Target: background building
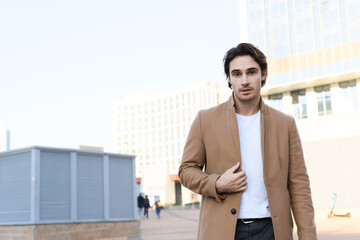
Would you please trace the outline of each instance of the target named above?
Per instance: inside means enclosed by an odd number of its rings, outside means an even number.
[[[5,151],[11,150],[10,149],[10,131],[7,129],[0,123],[0,152]]]
[[[360,207],[360,194],[357,190],[360,186],[360,151],[358,145],[360,141],[360,10],[360,1],[352,0],[306,0],[302,1],[288,0],[241,0],[242,41],[250,42],[259,47],[267,55],[269,64],[269,76],[265,87],[262,92],[269,104],[296,117],[303,143],[308,169],[310,175],[315,207],[320,208],[327,208],[331,206],[332,195],[335,191],[338,196],[337,207]]]
[[[201,82],[184,86],[176,90],[158,94],[151,94],[141,93],[134,95],[128,96],[123,99],[113,103],[114,148],[115,152],[136,155],[136,173],[139,185],[138,191],[149,195],[150,201],[159,196],[162,203],[173,203],[182,204],[190,202],[197,201],[197,195],[182,187],[177,176],[178,168],[180,163],[185,142],[187,136],[191,125],[197,113],[200,109],[209,108],[227,100],[230,95],[230,90],[227,88],[225,80],[223,85],[220,85],[208,82]]]

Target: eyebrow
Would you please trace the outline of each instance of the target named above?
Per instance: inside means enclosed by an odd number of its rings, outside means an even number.
[[[246,71],[254,70],[258,71],[259,69],[255,67],[251,67],[251,68],[246,69]],[[233,69],[231,72],[231,73],[241,71],[240,69]]]

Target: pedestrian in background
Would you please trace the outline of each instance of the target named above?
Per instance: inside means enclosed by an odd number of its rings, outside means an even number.
[[[140,219],[142,215],[142,211],[144,206],[144,199],[141,193],[139,193],[139,196],[137,198],[137,202],[139,214]]]
[[[160,216],[161,209],[160,205],[160,201],[158,200],[155,202],[156,214],[159,220]]]
[[[144,219],[146,216],[147,220],[149,216],[148,214],[148,210],[150,206],[149,199],[148,200],[148,195],[146,195],[144,201]]]

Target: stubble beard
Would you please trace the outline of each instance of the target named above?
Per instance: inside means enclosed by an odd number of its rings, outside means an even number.
[[[241,96],[241,94],[240,92],[236,92],[235,95],[236,100],[237,98],[238,103],[242,104],[243,105],[255,105],[259,104],[261,96],[260,94],[250,94],[246,96]]]

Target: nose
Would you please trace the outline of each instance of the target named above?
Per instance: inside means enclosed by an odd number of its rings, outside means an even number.
[[[247,75],[245,74],[241,77],[241,81],[240,79],[242,85],[248,85],[249,84],[249,80]]]

